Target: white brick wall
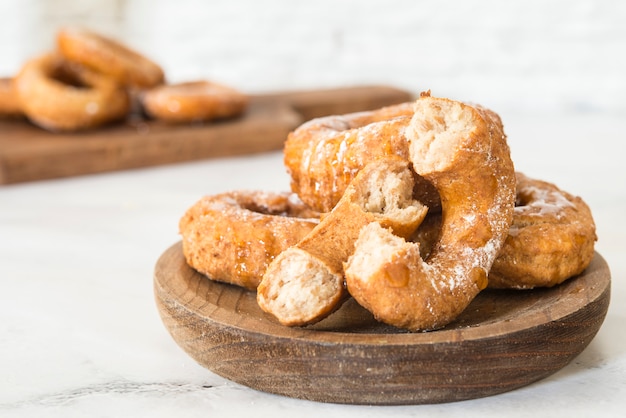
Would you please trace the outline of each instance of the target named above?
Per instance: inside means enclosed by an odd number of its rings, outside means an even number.
[[[249,92],[322,87],[342,85],[387,83],[415,91],[431,89],[433,93],[482,103],[498,109],[585,112],[593,111],[626,114],[626,2],[618,0],[556,0],[490,1],[468,0],[423,1],[323,0],[306,1],[286,0],[234,0],[216,1],[194,0],[0,0],[0,75],[9,75],[17,71],[24,60],[51,47],[55,29],[63,24],[79,23],[118,37],[162,63],[171,81],[207,78],[229,83]]]

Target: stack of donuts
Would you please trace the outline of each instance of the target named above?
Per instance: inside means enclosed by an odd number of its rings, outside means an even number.
[[[449,99],[433,97],[426,91],[416,101],[366,112],[319,118],[306,122],[289,134],[284,147],[284,162],[291,179],[291,190],[280,193],[257,191],[232,191],[204,197],[187,210],[179,222],[184,257],[190,266],[211,279],[254,290],[260,308],[285,326],[306,326],[327,317],[350,297],[371,312],[377,320],[408,331],[428,331],[442,328],[458,317],[478,294],[486,288],[525,289],[555,286],[582,273],[593,259],[596,234],[592,214],[583,200],[551,184],[516,172],[500,117],[489,109]]]
[[[50,131],[76,131],[95,128],[125,119],[131,115],[140,115],[172,123],[203,122],[238,116],[245,111],[248,101],[247,96],[228,86],[204,80],[167,84],[161,67],[151,60],[121,43],[92,31],[80,28],[68,27],[58,30],[55,50],[27,61],[17,75],[0,79],[0,116],[13,117],[24,116],[36,125]]]

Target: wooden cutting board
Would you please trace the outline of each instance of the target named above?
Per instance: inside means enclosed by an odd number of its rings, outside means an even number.
[[[418,404],[450,402],[489,396],[518,388],[548,376],[565,366],[585,348],[597,333],[607,313],[610,297],[610,271],[604,260],[598,253],[584,273],[554,288],[525,291],[483,291],[454,323],[441,330],[423,333],[407,333],[376,322],[370,314],[351,299],[329,317],[317,324],[304,328],[291,328],[280,325],[257,306],[255,293],[234,286],[211,281],[188,266],[183,256],[181,243],[177,243],[164,252],[156,264],[154,282],[156,304],[166,328],[180,347],[200,364],[225,378],[261,391],[314,401],[356,404]]]
[[[262,152],[281,149],[288,133],[304,121],[317,117],[373,109],[410,100],[413,96],[405,91],[385,86],[365,86],[312,91],[284,92],[252,96],[249,108],[245,115],[237,119],[203,124],[173,125],[144,119],[131,121],[92,131],[77,133],[51,133],[32,125],[24,120],[0,120],[0,185],[30,181],[121,170],[210,158]]]

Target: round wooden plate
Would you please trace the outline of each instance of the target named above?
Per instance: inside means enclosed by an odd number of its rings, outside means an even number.
[[[155,271],[154,286],[157,305],[164,324],[176,342],[195,360],[215,373],[233,381],[261,391],[298,398],[325,402],[359,404],[415,404],[450,402],[487,396],[511,390],[541,379],[564,367],[589,344],[604,320],[610,300],[610,271],[604,260],[598,253],[585,273],[554,288],[528,291],[483,291],[457,320],[442,330],[424,333],[407,333],[376,322],[369,313],[351,299],[336,312],[318,324],[304,328],[288,328],[279,324],[258,308],[255,293],[233,286],[212,281],[188,267],[183,256],[181,243],[176,243],[159,258]]]

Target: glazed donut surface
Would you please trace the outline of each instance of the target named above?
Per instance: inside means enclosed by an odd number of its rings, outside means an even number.
[[[189,208],[179,222],[179,230],[182,237],[183,253],[189,265],[213,280],[234,284],[250,289],[256,289],[269,263],[280,253],[295,244],[314,228],[319,223],[319,214],[302,203],[297,196],[291,193],[278,193],[255,191],[233,191],[203,198]]]
[[[35,124],[52,131],[70,131],[97,127],[124,117],[129,110],[130,102],[127,91],[111,79],[74,63],[69,62],[56,54],[48,54],[27,62],[16,77],[14,83],[20,106],[26,116]]]
[[[148,115],[165,121],[179,123],[185,122],[204,121],[234,117],[243,113],[247,107],[248,97],[233,88],[220,84],[207,81],[195,81],[169,85],[162,85],[144,92],[142,96],[142,103]]]
[[[518,172],[516,205],[509,234],[489,274],[489,286],[495,288],[518,288],[551,287],[583,272],[594,256],[594,245],[597,238],[592,214],[588,206],[580,197],[574,196],[560,189],[556,185],[529,177]]]
[[[434,330],[443,327],[456,318],[488,283],[487,275],[508,234],[513,214],[515,195],[515,173],[507,142],[498,118],[487,110],[446,99],[433,98],[424,94],[416,103],[415,112],[407,133],[411,161],[416,172],[432,182],[440,193],[442,208],[442,226],[438,238],[426,260],[421,257],[419,244],[407,241],[374,222],[363,228],[355,245],[355,252],[346,262],[345,275],[348,292],[380,321],[412,331]]]
[[[531,178],[517,171],[516,204],[509,233],[489,273],[489,287],[503,289],[530,289],[540,287],[552,287],[583,272],[594,256],[594,244],[597,239],[594,222],[590,209],[583,200],[564,191],[551,183]],[[419,243],[423,258],[427,257],[441,231],[441,213],[430,213],[410,240]]]
[[[164,83],[164,74],[162,68],[157,64],[146,57],[123,44],[100,34],[84,29],[73,27],[67,27],[59,30],[57,34],[57,45],[60,52],[66,59],[83,65],[113,78],[122,85],[140,88],[148,88]]]
[[[408,159],[408,148],[404,133],[413,113],[413,103],[405,103],[376,110],[314,119],[305,123],[289,134],[284,147],[284,163],[291,178],[291,189],[300,196],[305,203],[321,212],[329,212],[336,205],[350,182],[363,167],[376,159],[394,156]]]

